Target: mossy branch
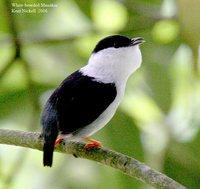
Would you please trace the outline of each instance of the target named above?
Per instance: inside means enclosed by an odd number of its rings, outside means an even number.
[[[127,156],[120,153],[116,152],[103,148],[96,148],[90,149],[86,151],[83,150],[85,144],[80,142],[72,142],[68,141],[60,144],[56,147],[55,151],[67,154],[72,154],[79,157],[99,162],[101,163],[117,169],[130,176],[140,180],[157,188],[170,189],[186,189],[186,188],[170,178],[163,174],[156,171],[152,169],[146,165],[133,158]],[[42,151],[43,142],[40,137],[40,133],[36,132],[29,132],[12,130],[0,129],[0,144],[4,144],[13,145],[29,148],[36,149]]]

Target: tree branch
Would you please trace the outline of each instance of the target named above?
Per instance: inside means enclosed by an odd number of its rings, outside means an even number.
[[[96,148],[90,149],[86,151],[83,150],[85,144],[80,142],[74,142],[66,141],[55,148],[55,151],[63,153],[72,154],[79,157],[99,162],[101,163],[117,169],[130,176],[140,180],[157,188],[170,189],[186,189],[186,188],[170,178],[165,175],[158,172],[152,169],[146,165],[132,158],[117,152],[112,151],[104,148]],[[39,150],[41,151],[43,146],[43,142],[41,138],[39,133],[35,132],[31,132],[19,131],[12,130],[0,129],[0,144],[4,144],[13,145],[30,148]]]

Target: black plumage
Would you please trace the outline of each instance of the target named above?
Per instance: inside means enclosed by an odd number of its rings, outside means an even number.
[[[125,36],[117,35],[113,35],[104,38],[97,43],[88,62],[88,65],[75,72],[65,79],[49,98],[45,106],[42,116],[42,122],[43,130],[42,134],[44,139],[44,158],[43,160],[44,166],[51,166],[53,157],[54,144],[59,134],[70,134],[68,139],[76,140],[82,137],[87,137],[105,126],[114,114],[123,96],[127,79],[141,64],[142,57],[139,49],[137,45],[141,44],[145,40],[141,37],[133,38],[129,38]],[[94,143],[88,146],[98,145]]]
[[[44,158],[43,160],[44,166],[51,166],[52,164],[53,153],[54,147],[54,143],[59,133],[65,134],[69,134],[78,133],[79,129],[83,128],[91,123],[97,119],[103,112],[114,100],[117,94],[116,87],[114,83],[102,83],[97,81],[93,78],[82,74],[80,71],[76,71],[64,80],[60,85],[53,93],[50,97],[45,106],[42,116],[42,120],[44,143]]]
[[[112,47],[116,48],[125,47],[131,46],[133,41],[129,38],[125,36],[119,35],[112,35],[114,36],[109,36],[105,38],[100,41],[99,42],[96,46],[93,51],[93,53],[96,53],[104,49]]]

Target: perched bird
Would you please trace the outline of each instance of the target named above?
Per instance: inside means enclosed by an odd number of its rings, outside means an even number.
[[[100,40],[94,49],[90,57],[87,65],[81,68],[70,75],[58,86],[48,100],[44,108],[41,120],[43,128],[42,134],[44,141],[43,152],[44,150],[43,161],[44,166],[52,166],[54,146],[62,141],[65,136],[67,140],[79,140],[83,138],[91,143],[85,146],[85,149],[96,146],[99,147],[103,145],[99,142],[89,138],[88,137],[102,128],[108,123],[115,113],[123,97],[127,80],[134,71],[140,67],[142,60],[141,52],[138,45],[145,41],[142,37],[130,38],[120,35],[112,35]],[[60,133],[62,137],[57,139],[57,138]]]

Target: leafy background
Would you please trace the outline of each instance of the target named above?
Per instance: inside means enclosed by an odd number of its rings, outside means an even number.
[[[147,42],[141,46],[143,57],[142,67],[129,79],[124,99],[114,118],[104,129],[97,133],[92,137],[103,142],[104,146],[131,156],[166,174],[187,187],[193,189],[200,189],[200,115],[199,53],[198,49],[200,38],[200,15],[199,10],[200,4],[199,0],[86,0],[47,0],[42,2],[56,4],[58,8],[48,8],[48,13],[27,14],[11,13],[12,3],[41,3],[41,0],[0,0],[0,128],[40,131],[40,112],[46,100],[53,90],[68,74],[85,65],[96,42],[107,35],[120,34],[132,37],[143,36]],[[69,155],[63,155],[55,153],[53,169],[42,167],[42,152],[10,146],[0,145],[0,189],[16,189],[27,188],[31,189],[80,188],[108,188],[112,189],[131,188],[140,189],[149,187],[140,182],[112,169],[87,160],[77,159]]]

